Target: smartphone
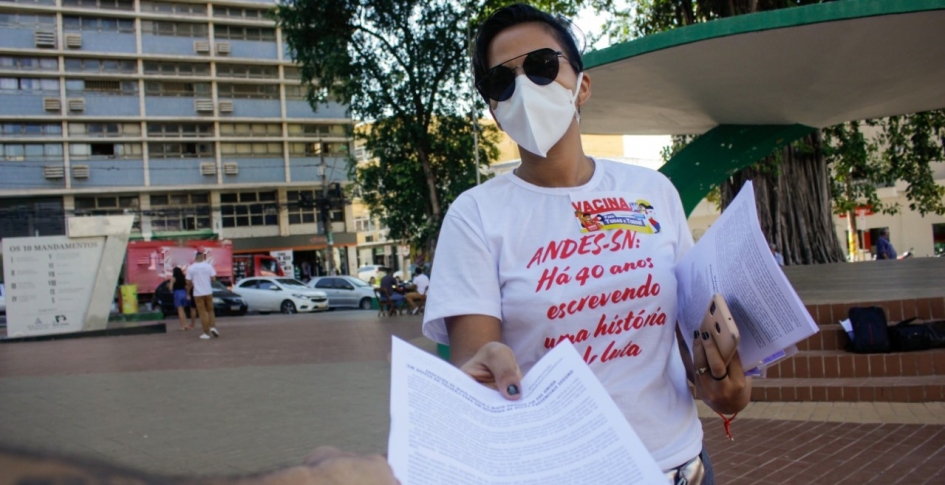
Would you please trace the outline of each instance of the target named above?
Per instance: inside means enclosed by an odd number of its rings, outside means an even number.
[[[739,332],[729,309],[722,295],[717,293],[712,296],[699,331],[709,333],[714,341],[724,362],[728,365],[733,357],[740,340]]]

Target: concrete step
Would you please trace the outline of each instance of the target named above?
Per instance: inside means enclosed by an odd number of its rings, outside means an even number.
[[[945,400],[945,376],[939,375],[926,376],[862,378],[803,379],[795,378],[765,379],[754,379],[752,383],[752,401],[782,401],[791,402],[798,401],[805,402],[812,401],[849,402],[936,402]]]
[[[827,350],[801,351],[793,357],[768,368],[766,379],[789,378],[797,378],[812,379],[906,377],[939,375],[945,377],[945,349],[933,349],[925,351],[881,354],[855,354],[840,350]]]

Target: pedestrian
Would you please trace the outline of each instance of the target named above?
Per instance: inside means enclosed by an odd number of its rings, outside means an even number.
[[[216,276],[216,272],[212,265],[206,262],[204,253],[198,253],[195,258],[195,263],[190,265],[186,274],[186,278],[193,290],[193,298],[196,304],[203,331],[200,339],[208,339],[221,336],[215,326],[215,317],[213,303],[213,290],[212,283]]]
[[[171,286],[173,298],[174,306],[178,314],[180,325],[179,331],[184,331],[193,328],[193,319],[189,328],[186,324],[186,316],[187,310],[191,302],[191,300],[185,275],[180,267],[174,267],[172,274],[172,278],[168,279],[168,284]]]
[[[409,292],[405,295],[405,298],[412,314],[417,314],[423,307],[427,298],[427,293],[429,286],[429,279],[424,273],[422,267],[417,267],[415,271],[413,281],[414,290]]]
[[[885,227],[879,230],[879,238],[876,247],[876,259],[881,260],[893,260],[897,259],[897,254],[889,240],[888,231]]]
[[[450,345],[450,361],[471,377],[512,401],[522,397],[522,376],[558,342],[571,341],[672,483],[714,484],[714,475],[703,445],[703,428],[686,378],[691,378],[697,394],[715,412],[731,414],[746,408],[752,391],[737,353],[727,365],[707,332],[694,338],[692,352],[678,343],[676,321],[680,313],[675,265],[694,245],[678,191],[664,175],[648,168],[589,157],[583,151],[579,124],[580,108],[591,98],[591,85],[569,22],[522,3],[500,8],[479,27],[472,60],[476,87],[500,126],[519,147],[521,163],[515,171],[494,178],[459,195],[444,216],[430,285],[436,289],[427,297],[423,333],[438,343]],[[588,225],[584,213],[594,217],[597,223]]]
[[[391,307],[391,314],[394,314],[402,305],[405,300],[405,298],[399,285],[396,278],[392,276],[390,268],[384,268],[385,273],[380,282],[380,287],[383,295],[390,299]]]

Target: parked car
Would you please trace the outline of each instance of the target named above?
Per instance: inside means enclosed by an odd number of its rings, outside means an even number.
[[[372,300],[375,296],[373,287],[359,278],[348,276],[333,276],[331,277],[321,277],[315,278],[309,281],[308,286],[325,292],[328,296],[330,308],[351,307],[365,309],[370,309],[372,304]]]
[[[316,290],[308,287],[303,283],[292,278],[274,277],[254,277],[241,280],[233,287],[233,291],[245,299],[251,311],[257,311],[264,314],[276,311],[286,314],[324,310],[328,309],[328,296],[324,291]]]
[[[219,282],[214,281],[212,284],[213,290],[213,299],[214,313],[217,315],[236,315],[240,316],[245,315],[248,309],[246,301],[239,295],[229,290]],[[174,304],[173,293],[169,288],[169,282],[164,280],[155,290],[154,299],[158,304],[165,317],[178,315]]]
[[[378,284],[380,280],[386,273],[384,270],[384,266],[378,265],[367,265],[360,267],[357,271],[357,277],[363,281],[369,282],[373,277]]]
[[[6,312],[5,301],[5,293],[4,284],[0,282],[0,313],[4,313]]]

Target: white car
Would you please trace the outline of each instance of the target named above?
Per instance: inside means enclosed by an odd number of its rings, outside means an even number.
[[[359,278],[348,276],[328,276],[315,278],[308,282],[309,286],[318,290],[324,291],[328,296],[330,308],[349,307],[364,309],[370,309],[375,295],[373,287]]]
[[[328,309],[328,297],[325,292],[309,288],[303,283],[292,278],[276,277],[254,277],[241,280],[231,290],[245,299],[248,306],[248,311],[257,311],[261,313],[278,312],[286,314],[324,310]]]
[[[378,284],[380,280],[386,273],[384,270],[384,266],[376,265],[366,265],[358,268],[357,273],[357,277],[363,281],[369,282],[373,277]]]

